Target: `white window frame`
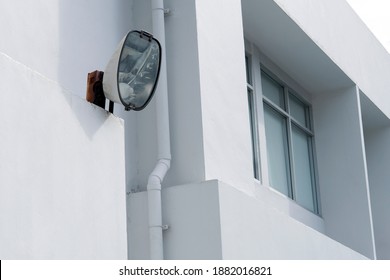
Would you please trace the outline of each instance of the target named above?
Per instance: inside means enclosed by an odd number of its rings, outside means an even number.
[[[318,210],[317,181],[316,177],[314,149],[314,140],[313,121],[311,105],[290,87],[262,65],[261,66],[261,75],[266,75],[283,88],[283,94],[285,109],[281,108],[270,100],[262,93],[262,99],[265,104],[286,120],[286,125],[288,153],[286,157],[287,159],[289,183],[288,184],[288,195],[292,200],[296,201],[297,185],[296,187],[295,169],[292,138],[293,134],[292,130],[294,126],[309,137],[309,155],[312,192],[313,212],[317,214]],[[307,109],[306,113],[305,113],[309,123],[307,127],[301,124],[291,115],[290,108],[290,96],[293,96],[305,105]]]
[[[245,57],[246,61],[247,86],[247,92],[248,102],[251,133],[252,146],[253,166],[254,179],[261,181],[262,173],[260,154],[260,145],[258,129],[259,123],[258,125],[257,102],[257,95],[256,97],[253,81],[252,68],[251,70],[252,63],[250,55],[246,53]]]
[[[266,135],[264,123],[264,102],[269,106],[281,113],[285,117],[287,117],[287,122],[289,154],[288,158],[290,167],[291,184],[288,197],[303,208],[305,207],[294,200],[295,185],[294,174],[294,169],[291,138],[292,134],[292,126],[294,125],[311,137],[310,146],[310,155],[312,178],[314,211],[306,209],[320,217],[320,203],[318,187],[318,175],[316,162],[313,123],[313,117],[311,111],[311,102],[306,98],[309,94],[303,90],[290,78],[285,79],[286,75],[280,75],[283,71],[279,69],[265,58],[264,62],[268,64],[266,67],[259,55],[255,60],[253,52],[247,50],[246,56],[248,76],[247,80],[248,106],[254,106],[248,111],[252,112],[251,128],[253,137],[252,142],[254,162],[259,164],[254,164],[254,177],[263,184],[273,189],[277,192],[270,184],[268,169],[268,164],[266,142]],[[262,93],[261,76],[262,70],[284,88],[284,100],[287,107],[289,100],[289,94],[291,94],[309,107],[308,119],[311,122],[308,128],[301,125],[293,119],[290,114],[280,110],[271,103]],[[302,90],[305,94],[299,94]]]

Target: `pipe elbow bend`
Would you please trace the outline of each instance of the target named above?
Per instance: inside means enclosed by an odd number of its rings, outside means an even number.
[[[157,163],[155,168],[151,174],[149,175],[147,189],[150,190],[161,190],[161,184],[166,174],[170,167],[170,159],[160,159]]]

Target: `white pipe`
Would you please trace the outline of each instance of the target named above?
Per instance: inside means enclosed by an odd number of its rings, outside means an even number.
[[[148,194],[149,228],[150,259],[163,260],[163,240],[162,233],[163,229],[162,220],[161,195],[161,185],[170,166],[171,157],[170,148],[168,97],[166,62],[165,41],[164,9],[163,0],[152,0],[153,36],[160,42],[162,49],[162,58],[160,71],[160,75],[156,91],[156,106],[157,128],[158,152],[158,159],[155,167],[149,177],[147,188]]]

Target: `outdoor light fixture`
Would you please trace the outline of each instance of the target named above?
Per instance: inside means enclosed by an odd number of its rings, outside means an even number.
[[[145,108],[153,96],[157,83],[159,75],[161,62],[161,47],[159,42],[150,34],[144,31],[130,31],[122,40],[107,65],[104,73],[99,71],[89,73],[88,77],[87,100],[101,107],[105,108],[105,98],[110,99],[110,113],[113,109],[113,102],[123,104],[126,110],[132,110],[139,111]],[[102,98],[103,92],[105,97],[103,103]]]

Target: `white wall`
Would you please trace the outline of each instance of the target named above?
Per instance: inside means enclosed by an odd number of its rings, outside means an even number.
[[[0,53],[0,103],[4,105],[0,113],[0,159],[0,259],[127,259],[124,160],[124,134],[123,121],[66,91],[54,82],[6,55]]]
[[[170,186],[202,181],[205,177],[205,156],[204,152],[202,115],[200,89],[200,76],[198,50],[198,38],[195,0],[164,0],[165,7],[171,9],[171,14],[165,18],[168,86],[169,109],[171,136],[171,151],[172,155],[171,168],[164,182],[164,186]]]
[[[219,207],[217,181],[206,181],[199,184],[193,184],[171,187],[164,189],[163,194],[163,223],[170,227],[164,234],[164,255],[166,259],[221,259],[223,250],[221,240],[221,231]]]
[[[223,259],[340,259],[365,259],[364,256],[292,218],[275,207],[270,207],[266,197],[262,197],[254,198],[227,184],[220,182],[218,183],[219,193],[219,200]]]
[[[215,1],[197,0],[196,5],[200,82],[202,116],[206,179],[218,179],[252,193],[254,189],[253,184],[252,154],[249,122],[248,101],[246,87],[244,39],[242,22],[241,1],[237,0],[229,1],[228,6],[224,0]]]
[[[225,5],[223,1],[192,1],[165,0],[165,7],[170,9],[171,13],[165,17],[168,78],[168,86],[172,158],[171,168],[163,184],[169,186],[214,179],[220,179],[252,193],[254,192],[249,123],[249,114],[247,104],[243,35],[241,15],[241,2],[236,0]],[[148,175],[153,169],[156,158],[156,144],[154,102],[149,107],[138,115],[136,124],[137,136],[136,145],[132,148],[138,152],[138,180],[129,180],[132,190],[141,190],[145,188]],[[148,6],[150,1],[134,1],[133,8],[136,14],[146,14],[146,19],[134,17],[133,21],[135,26],[148,27],[149,21]],[[218,21],[215,21],[215,14],[219,14]],[[243,55],[230,55],[234,53]]]
[[[200,183],[176,186],[163,189],[163,224],[169,226],[168,230],[164,231],[164,258],[169,259],[365,259],[364,256],[292,218],[274,207],[270,207],[266,197],[254,197],[247,194],[237,188],[216,180],[211,180]],[[145,208],[147,197],[145,192],[130,195],[133,205],[138,205],[137,211],[131,211],[129,219],[133,225],[130,232],[129,251],[132,259],[147,258],[148,240],[148,226],[145,222],[147,215]]]
[[[230,1],[228,6],[222,1],[190,1],[166,0],[165,5],[173,12],[166,17],[170,116],[173,162],[164,186],[198,182],[210,179],[218,179],[234,186],[225,193],[225,187],[220,187],[220,199],[222,258],[342,258],[364,258],[359,254],[336,242],[338,241],[370,258],[375,258],[375,251],[368,179],[359,96],[354,82],[361,86],[374,101],[386,100],[388,60],[380,46],[346,4],[342,1],[243,1],[245,33],[261,52],[277,65],[312,98],[318,163],[321,206],[323,218],[302,214],[297,207],[288,209],[292,204],[274,200],[276,210],[263,199],[276,198],[265,187],[259,191],[254,188],[244,66],[244,45],[239,1]],[[165,216],[172,228],[165,233],[167,258],[182,258],[201,257],[192,242],[201,248],[205,244],[198,230],[191,227],[193,220],[214,234],[219,230],[198,218],[217,201],[196,204],[190,198],[192,193],[177,187],[179,195],[173,194],[175,188],[165,188],[177,200],[163,205]],[[145,229],[128,236],[131,243],[140,251],[145,233]],[[210,258],[218,257],[216,243],[206,248]],[[329,235],[333,240],[296,221],[295,217],[302,222],[310,221],[311,226]],[[141,177],[146,178],[146,171],[152,159],[140,159],[145,161]],[[136,202],[128,215],[135,215],[137,205],[142,208],[142,200]],[[138,123],[140,130],[145,123],[152,127],[155,122],[146,119]],[[378,66],[380,80],[375,75],[374,64]],[[263,236],[262,242],[270,244],[258,244],[258,236]],[[136,224],[145,226],[137,215]],[[388,105],[382,104],[381,108],[386,111]],[[156,136],[151,132],[147,141]],[[147,151],[147,145],[143,145],[142,151]],[[154,151],[144,155],[150,158]],[[199,188],[195,183],[191,188]],[[372,60],[368,54],[375,56]],[[136,194],[137,199],[143,195]],[[283,203],[283,209],[278,208]]]
[[[328,93],[314,98],[313,103],[314,126],[316,141],[316,152],[318,167],[319,188],[321,212],[325,222],[325,233],[333,238],[370,258],[375,258],[375,251],[370,201],[367,169],[364,144],[359,94],[357,87],[352,87],[346,89]]]
[[[150,259],[149,234],[148,209],[147,192],[142,192],[132,193],[127,196],[127,223],[128,245],[128,259],[133,260],[143,260]]]
[[[92,1],[61,1],[39,0],[34,2],[0,1],[0,25],[13,27],[0,29],[0,50],[3,69],[1,92],[13,92],[0,97],[6,109],[1,111],[1,143],[6,149],[1,150],[1,186],[2,212],[12,209],[16,216],[0,215],[0,222],[11,226],[1,237],[17,236],[19,241],[4,244],[10,258],[12,252],[24,252],[13,257],[20,258],[126,258],[126,244],[124,220],[124,193],[123,122],[73,96],[85,97],[86,73],[96,69],[102,70],[121,37],[130,29],[137,28],[151,31],[150,1],[138,0]],[[279,212],[262,206],[261,195],[272,196],[266,189],[256,190],[253,181],[251,148],[246,89],[241,1],[203,0],[165,0],[165,5],[172,13],[166,17],[167,57],[172,155],[172,166],[164,183],[164,187],[216,179],[226,182],[235,188],[221,187],[219,200],[215,197],[216,184],[191,185],[190,190],[170,188],[164,200],[170,203],[164,206],[165,219],[178,226],[165,234],[167,258],[247,258],[268,258],[261,252],[271,252],[271,256],[314,258],[353,258],[359,256],[288,217],[300,211],[295,209]],[[390,63],[382,48],[343,1],[276,0],[270,1],[246,0],[244,25],[251,16],[252,26],[246,26],[246,34],[274,62],[311,94],[317,98],[314,102],[316,129],[324,220],[313,226],[370,257],[374,256],[367,176],[358,96],[346,89],[343,93],[328,93],[352,84],[352,79],[389,116],[390,103],[386,102],[389,85],[386,78],[390,73]],[[126,136],[126,182],[128,190],[143,190],[156,158],[154,99],[145,111],[124,113],[122,106],[116,106],[115,113],[125,118]],[[147,258],[141,250],[146,248],[143,216],[146,212],[138,195],[129,196],[129,251],[129,257]],[[277,232],[291,230],[295,238],[306,237],[314,248],[301,252],[295,247],[290,247],[289,236],[278,235],[274,242],[281,241],[285,246],[258,245],[258,234],[268,240],[272,231],[262,232],[264,223]],[[190,227],[194,220],[213,234],[214,243],[205,240],[201,229]],[[102,163],[110,173],[90,176]],[[215,222],[217,213],[214,207],[220,204],[222,230]],[[349,170],[341,172],[333,170],[335,163]],[[109,142],[121,143],[112,149],[104,149]],[[333,248],[325,254],[317,253],[327,247]],[[250,251],[251,244],[257,244],[259,250]],[[237,219],[238,213],[249,218],[244,220]],[[200,246],[196,248],[186,242],[193,241]],[[243,235],[242,228],[254,230]],[[238,243],[249,250],[239,250]],[[73,251],[73,245],[84,250]],[[215,214],[205,217],[208,210]],[[334,155],[339,161],[327,158]],[[266,214],[257,214],[267,208]],[[17,92],[24,97],[19,101]],[[219,243],[217,235],[223,235]],[[339,186],[345,195],[340,195]],[[67,88],[72,95],[64,92]]]
[[[58,244],[51,256],[48,248],[30,250],[31,242],[27,242],[26,258],[40,257],[49,258],[126,258],[126,242],[123,238],[122,220],[124,211],[123,168],[125,161],[123,157],[123,123],[74,97],[85,98],[86,82],[87,73],[97,69],[104,70],[105,66],[120,40],[128,30],[135,28],[134,20],[141,21],[146,17],[132,15],[133,0],[96,1],[78,0],[61,1],[57,0],[40,0],[32,2],[10,1],[0,1],[0,25],[12,27],[0,29],[0,52],[27,66],[33,74],[16,75],[28,83],[31,76],[41,77],[43,82],[36,82],[45,92],[27,90],[28,87],[16,89],[9,83],[5,84],[12,93],[19,92],[28,93],[30,97],[21,101],[7,97],[7,103],[2,103],[9,108],[1,113],[6,114],[13,110],[2,133],[20,138],[19,142],[11,144],[11,148],[25,146],[24,150],[19,148],[16,153],[21,159],[16,161],[15,165],[19,166],[22,159],[29,159],[13,181],[20,180],[23,184],[35,186],[40,180],[45,182],[39,190],[44,193],[48,184],[55,185],[52,195],[56,198],[54,202],[63,203],[60,195],[56,195],[65,185],[69,192],[62,193],[63,201],[69,201],[71,211],[64,216],[65,223],[55,222],[52,226],[60,228],[68,226],[70,217],[77,216],[75,211],[86,212],[79,219],[99,219],[86,224],[81,236],[75,239],[75,247],[85,250],[81,252],[72,252],[73,247],[66,240],[69,233],[77,236],[81,220],[59,234]],[[137,124],[135,114],[122,114],[123,107],[116,105],[115,113],[126,117],[126,132],[127,176],[128,184],[137,186],[138,158],[136,151],[137,134],[133,133]],[[95,179],[92,175],[102,160],[116,170],[114,179],[107,180],[112,174],[99,174]],[[25,178],[23,172],[31,166],[38,168],[41,163],[44,171],[31,169],[42,175],[33,178],[30,174]],[[53,215],[48,204],[42,203],[42,209],[47,209],[48,214],[40,222],[45,223]],[[25,120],[30,121],[28,129],[15,130]],[[28,150],[27,139],[31,137],[34,142],[34,146],[37,150]],[[120,144],[112,151],[105,148],[110,141]],[[56,107],[55,119],[45,118],[45,114],[52,112]],[[41,140],[29,136],[39,133],[48,139]],[[54,168],[59,160],[66,172]],[[35,158],[40,162],[37,166],[29,162]],[[39,93],[46,94],[44,98],[35,95]],[[114,192],[106,187],[113,184]],[[38,235],[38,228],[30,234]],[[51,105],[47,100],[55,102],[56,106]],[[53,123],[59,124],[49,130]],[[106,133],[112,133],[112,137],[107,137]],[[45,144],[39,145],[37,141],[41,141]],[[37,158],[36,154],[46,156]],[[100,242],[107,239],[116,239],[108,241]],[[55,82],[47,82],[46,78]],[[61,94],[65,88],[67,93]],[[62,137],[63,131],[68,132]],[[81,137],[86,134],[86,140]],[[11,157],[11,151],[6,158]],[[42,242],[36,242],[37,247]],[[65,251],[65,245],[69,245]]]
[[[199,67],[195,1],[165,0],[164,5],[172,11],[165,17],[166,37],[166,45],[170,125],[171,149],[172,158],[171,167],[162,185],[167,186],[203,181],[205,177],[205,167],[203,143],[202,118],[200,92]],[[114,112],[124,118],[126,123],[127,177],[127,189],[133,191],[141,191],[146,189],[148,177],[156,164],[157,156],[157,142],[155,104],[155,97],[144,111],[135,113],[122,113],[119,107]],[[152,33],[151,2],[143,0],[133,1],[133,12],[132,21],[135,28],[147,30]],[[160,94],[157,90],[155,95]]]
[[[388,99],[388,93],[390,90],[390,84],[387,78],[390,74],[390,62],[389,55],[385,49],[370,31],[347,3],[346,1],[334,0],[323,1],[301,0],[294,1],[284,0],[275,0],[285,13],[291,17],[332,60],[339,66],[380,109],[384,111],[387,116],[390,116],[390,102],[382,102]]]
[[[164,243],[164,259],[222,259],[220,223],[217,181],[207,181],[199,184],[190,184],[164,188],[162,193],[163,205],[163,224],[169,226],[168,230],[163,231]],[[129,204],[131,207],[128,217],[129,225],[129,259],[149,259],[149,254],[148,231],[147,193],[145,192],[132,193],[129,197]]]
[[[132,26],[132,18],[131,14],[132,0],[118,0],[110,1],[98,0],[93,2],[85,0],[69,0],[65,1],[57,0],[39,0],[34,2],[18,1],[0,1],[0,26],[9,26],[0,30],[1,39],[0,44],[0,51],[10,56],[58,83],[63,87],[69,90],[74,94],[84,98],[85,94],[87,73],[98,69],[103,71],[107,62],[119,41]]]
[[[372,205],[373,217],[377,255],[378,259],[390,259],[390,243],[389,239],[390,233],[390,224],[389,220],[390,210],[389,204],[390,190],[389,185],[390,177],[388,168],[390,160],[390,151],[389,147],[390,139],[390,129],[387,125],[386,127],[378,128],[374,130],[367,131],[365,134],[365,138],[369,177],[370,185],[370,190]]]

